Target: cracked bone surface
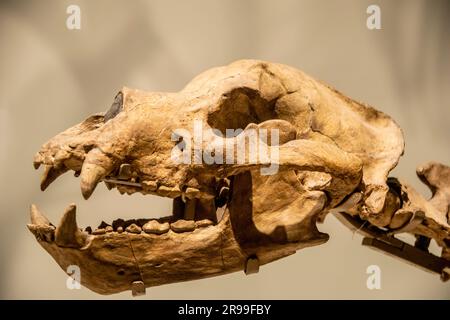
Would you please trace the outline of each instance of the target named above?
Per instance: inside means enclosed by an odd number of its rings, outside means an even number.
[[[434,239],[442,248],[442,258],[449,259],[450,238],[449,234],[450,168],[433,162],[418,168],[418,175],[433,191],[433,199],[427,200],[405,183],[387,176],[396,165],[403,152],[404,142],[401,130],[389,116],[367,105],[352,100],[336,90],[289,66],[254,60],[241,60],[226,66],[210,69],[196,77],[178,93],[147,92],[124,88],[117,94],[110,110],[103,114],[96,114],[50,139],[34,157],[34,167],[45,166],[41,186],[44,191],[59,176],[72,169],[79,178],[82,195],[87,199],[92,196],[98,183],[104,182],[109,190],[116,189],[122,194],[141,193],[173,198],[172,215],[158,219],[137,218],[130,220],[119,219],[109,223],[102,222],[97,228],[87,227],[84,232],[77,225],[75,204],[68,207],[60,223],[52,224],[36,206],[32,206],[29,228],[41,245],[65,271],[69,265],[79,265],[81,272],[81,283],[95,292],[109,294],[133,289],[137,284],[147,287],[220,275],[241,270],[247,273],[258,272],[260,266],[294,253],[300,249],[325,243],[329,235],[320,232],[315,224],[331,211],[337,210],[387,231],[405,230],[409,233]],[[238,145],[252,129],[278,129],[278,141],[272,135],[265,145],[269,151],[276,151],[277,158],[251,160],[250,149],[214,149],[214,157],[243,157],[239,163],[177,163],[173,157],[207,151],[213,146]],[[201,122],[203,138],[200,144],[191,143],[196,120]],[[261,172],[276,163],[277,171],[267,175]],[[419,212],[423,215],[419,223],[410,224],[412,217]],[[220,135],[230,129],[237,130],[232,137]]]

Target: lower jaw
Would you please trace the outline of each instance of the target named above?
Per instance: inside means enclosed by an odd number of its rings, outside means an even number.
[[[111,232],[100,235],[93,236],[88,240],[88,244],[81,249],[61,247],[54,242],[39,241],[43,248],[53,257],[63,270],[67,271],[70,265],[74,265],[80,268],[80,281],[82,285],[100,294],[112,294],[127,290],[132,290],[133,283],[140,281],[147,287],[156,286],[171,283],[199,279],[224,274],[245,269],[246,256],[234,238],[227,209],[223,217],[219,224],[196,229],[192,232],[178,233],[171,231],[161,235],[147,234],[143,232],[139,234]]]

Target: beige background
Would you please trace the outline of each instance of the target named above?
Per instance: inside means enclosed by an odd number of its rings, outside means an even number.
[[[274,1],[11,1],[0,3],[0,89],[1,202],[0,229],[0,298],[50,298],[73,299],[102,297],[86,289],[68,291],[64,273],[26,229],[29,203],[36,203],[55,224],[70,201],[78,203],[79,225],[97,225],[103,218],[107,221],[120,217],[146,217],[166,215],[171,205],[169,200],[146,196],[121,196],[100,186],[89,201],[82,200],[78,182],[69,174],[60,178],[44,193],[39,191],[40,173],[32,169],[32,156],[47,139],[91,114],[108,109],[119,88],[124,85],[147,90],[177,91],[202,70],[243,58],[255,58],[289,64],[331,84],[352,97],[370,103],[394,117],[404,130],[406,141],[406,154],[393,174],[407,179],[422,192],[428,193],[415,176],[415,166],[432,159],[449,164],[450,76],[450,1]],[[450,298],[450,283],[444,284],[435,276],[360,246],[361,238],[344,228],[332,216],[319,228],[332,236],[327,244],[298,252],[294,255],[261,268],[260,273],[247,277],[242,272],[215,278],[148,289],[146,299],[268,298],[273,299],[358,298]],[[382,30],[369,31],[366,27],[366,7],[372,3],[380,4],[382,12]],[[78,3],[82,12],[82,29],[77,31],[66,30],[66,6]],[[382,290],[366,289],[366,268],[372,264],[380,265],[382,272]],[[110,298],[130,298],[130,293],[126,292]]]

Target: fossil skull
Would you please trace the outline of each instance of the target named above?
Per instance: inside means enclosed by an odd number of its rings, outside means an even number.
[[[299,249],[324,243],[329,237],[317,229],[316,222],[332,209],[354,202],[348,210],[381,227],[388,225],[397,207],[387,214],[392,206],[387,176],[403,152],[404,143],[401,130],[390,117],[368,106],[346,97],[334,89],[293,68],[284,65],[252,60],[242,60],[223,67],[213,68],[197,76],[182,91],[175,93],[156,93],[124,88],[117,94],[111,107],[105,114],[97,114],[57,135],[43,145],[34,160],[35,167],[45,166],[40,189],[45,190],[57,177],[72,169],[79,176],[82,195],[88,200],[99,182],[104,182],[109,189],[117,188],[120,193],[141,193],[173,198],[172,216],[156,219],[137,218],[125,221],[121,219],[84,231],[76,225],[75,204],[68,207],[58,227],[53,226],[36,207],[32,206],[30,228],[40,243],[65,271],[70,264],[80,266],[83,285],[98,293],[109,294],[132,289],[136,286],[147,287],[214,276],[241,270],[251,273],[257,271],[259,266],[294,253]],[[251,160],[252,149],[235,147],[248,138],[249,131],[264,132],[278,132],[278,139],[258,139],[276,158]],[[445,214],[437,213],[444,230],[438,237],[443,244],[449,232]],[[242,162],[203,161],[206,154],[217,160],[242,155]],[[191,142],[199,123],[203,134],[200,143]],[[264,174],[264,170],[275,164],[277,169],[275,174]],[[401,226],[410,216],[403,214],[396,218]],[[193,161],[189,163],[174,160],[186,155]],[[231,151],[218,146],[232,146]],[[226,131],[235,130],[231,137]]]

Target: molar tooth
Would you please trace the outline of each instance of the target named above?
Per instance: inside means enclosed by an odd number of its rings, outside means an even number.
[[[105,229],[106,233],[113,232],[113,227],[111,226],[107,226]]]
[[[213,225],[213,222],[211,220],[207,219],[203,219],[203,220],[196,221],[195,224],[197,228],[201,228],[208,227]]]
[[[195,213],[197,201],[197,199],[193,198],[195,199],[187,199],[185,206],[184,215],[184,219],[187,220],[193,220],[195,217]]]
[[[129,225],[126,229],[127,232],[136,234],[140,234],[142,230],[139,226],[133,223],[134,224]]]
[[[165,222],[166,223],[159,223],[159,222],[155,220],[152,220],[148,222],[142,228],[144,232],[152,234],[159,234],[157,235],[163,234],[168,232],[170,228],[169,223]]]
[[[99,228],[95,230],[91,233],[94,235],[101,235],[106,233],[106,230],[102,228]]]
[[[117,232],[120,233],[124,232],[123,231],[123,227],[121,226],[120,226],[117,228]]]
[[[179,220],[175,222],[170,224],[170,227],[174,232],[179,233],[194,231],[196,226],[194,221],[192,220]]]
[[[151,180],[149,181],[143,181],[142,183],[144,187],[145,190],[151,191],[155,191],[157,189],[158,185],[156,181]]]
[[[71,204],[66,210],[55,232],[55,241],[58,246],[63,247],[69,247],[78,248],[83,246],[85,242],[86,238],[86,234],[80,231],[77,226],[76,217],[76,208],[75,204]]]
[[[188,187],[184,192],[187,198],[191,199],[193,198],[197,198],[200,194],[200,190],[196,188]]]
[[[160,186],[157,192],[160,194],[165,197],[175,198],[179,196],[180,196],[181,192],[178,186],[174,187]]]

